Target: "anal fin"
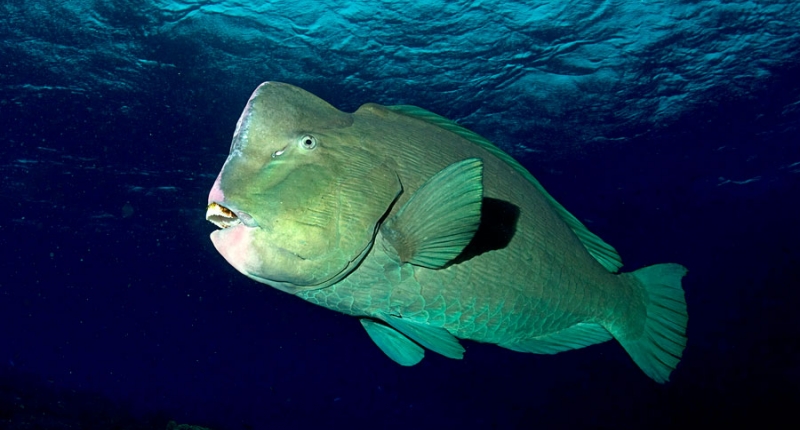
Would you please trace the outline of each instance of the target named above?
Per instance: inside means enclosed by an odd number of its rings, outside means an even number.
[[[554,354],[568,350],[580,348],[604,342],[609,340],[613,337],[607,330],[598,324],[590,323],[579,323],[575,325],[558,332],[526,340],[516,343],[498,344],[501,346],[515,351],[540,354]]]

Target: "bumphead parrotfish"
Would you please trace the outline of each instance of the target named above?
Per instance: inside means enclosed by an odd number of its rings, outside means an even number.
[[[464,351],[457,338],[484,342],[521,352],[552,354],[616,339],[648,376],[658,382],[666,382],[685,349],[687,316],[681,281],[687,270],[679,264],[659,264],[628,273],[617,273],[622,264],[616,252],[555,201],[525,168],[487,140],[453,122],[418,107],[365,104],[353,113],[343,113],[309,92],[284,83],[265,82],[254,91],[236,125],[229,154],[210,192],[206,218],[220,228],[210,235],[214,246],[233,267],[248,277],[321,306],[358,317],[371,338],[385,354],[401,365],[412,366],[424,357],[424,347],[450,358],[461,359]]]

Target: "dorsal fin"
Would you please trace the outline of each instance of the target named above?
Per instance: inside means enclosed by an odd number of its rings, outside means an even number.
[[[617,272],[622,266],[621,258],[613,247],[588,230],[577,218],[570,213],[548,193],[540,183],[519,162],[486,139],[448,119],[419,107],[408,105],[385,106],[390,110],[403,115],[418,119],[452,132],[473,143],[485,149],[508,164],[533,184],[542,194],[554,209],[573,231],[590,254],[603,266],[610,272]]]

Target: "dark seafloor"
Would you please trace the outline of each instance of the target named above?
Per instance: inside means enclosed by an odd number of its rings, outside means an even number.
[[[800,4],[792,1],[682,1],[266,2],[256,8],[245,1],[4,1],[0,3],[0,410],[1,429],[164,429],[170,420],[221,429],[332,428],[677,428],[757,423],[762,429],[793,421],[800,401],[800,202]],[[204,220],[207,193],[225,158],[236,121],[251,91],[265,79],[297,84],[349,112],[366,102],[419,105],[455,120],[494,141],[526,165],[556,199],[622,254],[625,271],[660,262],[678,262],[690,268],[684,282],[690,317],[687,350],[670,383],[659,386],[640,372],[616,341],[546,357],[515,352],[467,341],[464,361],[453,361],[431,353],[416,367],[401,368],[383,355],[357,322],[244,278],[218,256],[207,236],[215,227]]]

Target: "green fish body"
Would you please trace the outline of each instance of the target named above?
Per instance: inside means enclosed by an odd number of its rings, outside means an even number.
[[[622,264],[615,250],[592,233],[555,201],[519,163],[484,139],[450,121],[417,107],[366,104],[352,114],[341,112],[311,94],[290,85],[267,82],[256,89],[238,123],[229,156],[209,196],[208,220],[223,228],[212,234],[212,241],[221,254],[243,274],[321,306],[358,317],[371,338],[390,358],[403,365],[414,365],[422,359],[426,348],[451,358],[462,359],[464,350],[458,338],[491,343],[517,351],[550,354],[617,339],[643,371],[657,382],[665,382],[678,363],[685,346],[686,306],[680,282],[687,270],[678,264],[659,264],[628,273],[617,273]]]

